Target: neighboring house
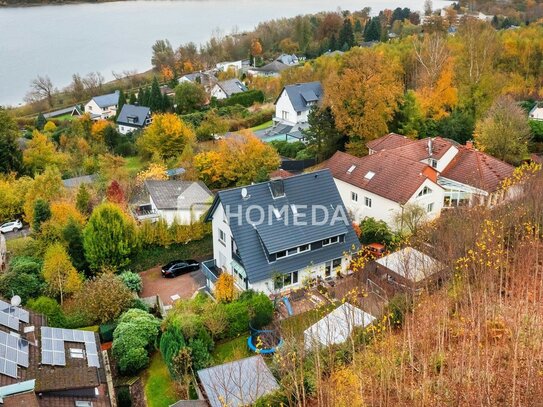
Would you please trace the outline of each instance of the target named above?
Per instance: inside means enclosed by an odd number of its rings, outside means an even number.
[[[343,201],[353,219],[358,222],[367,217],[371,217],[384,221],[393,228],[400,228],[395,219],[402,213],[404,207],[409,204],[415,204],[425,208],[429,220],[439,216],[443,206],[444,196],[444,190],[437,182],[437,171],[426,163],[416,162],[403,157],[392,154],[388,150],[364,157],[355,157],[343,152],[337,152],[329,160],[324,163],[324,167],[330,169]]]
[[[543,103],[536,103],[536,105],[530,110],[529,115],[529,119],[534,120],[540,121],[543,120]]]
[[[116,115],[117,111],[118,104],[120,92],[116,90],[114,93],[98,96],[93,97],[85,106],[85,113],[90,113],[92,120],[107,119]]]
[[[282,54],[275,60],[289,66],[294,66],[299,64],[300,63],[299,59],[296,55],[292,54],[293,55],[286,54]]]
[[[237,60],[239,61],[225,62],[221,62],[216,64],[216,69],[219,71],[225,72],[229,70],[229,69],[233,69],[237,72],[242,69],[243,65],[243,61],[241,60]]]
[[[323,90],[320,82],[310,82],[285,86],[275,102],[275,116],[273,119],[275,123],[279,123],[287,125],[294,125],[307,123],[308,119],[308,113],[312,107],[320,103],[323,96]]]
[[[407,203],[414,203],[426,208],[430,219],[440,215],[441,209],[460,206],[486,205],[492,206],[501,202],[515,192],[513,189],[506,191],[502,188],[503,181],[513,175],[514,167],[493,157],[474,149],[470,141],[464,146],[453,141],[439,137],[414,140],[395,134],[390,134],[367,143],[369,155],[361,158],[338,152],[322,166],[331,169],[343,198],[358,219],[370,216],[383,220],[391,226],[396,226],[393,221],[394,215],[402,211]],[[377,196],[378,204],[374,206],[374,200]],[[358,195],[361,189],[364,195]]]
[[[345,301],[344,303],[304,331],[304,344],[306,349],[310,350],[344,343],[349,338],[356,327],[366,327],[372,323],[376,318]]]
[[[122,108],[116,122],[119,133],[124,135],[136,131],[141,130],[152,122],[151,112],[149,107],[140,106],[125,104]]]
[[[72,189],[79,188],[80,185],[85,184],[85,185],[94,183],[98,178],[98,174],[92,174],[62,180],[64,187]]]
[[[81,110],[80,109],[77,105],[66,108],[42,114],[47,119],[52,118],[56,118],[62,116],[68,115],[75,116],[81,116],[82,114]]]
[[[154,221],[161,219],[166,221],[170,226],[175,221],[180,224],[187,225],[199,220],[208,210],[213,200],[213,195],[205,185],[201,182],[170,180],[145,180],[144,185],[146,196],[146,200],[135,207],[135,215],[138,220],[144,220],[148,219]]]
[[[406,247],[400,250],[378,259],[374,263],[369,265],[369,278],[378,284],[383,285],[387,288],[393,291],[417,291],[431,284],[438,284],[445,268],[443,264],[431,257],[411,247]]]
[[[205,72],[195,72],[183,76],[179,79],[178,83],[188,82],[190,83],[202,85],[206,91],[206,92],[210,93],[213,88],[217,82],[217,78],[213,75],[209,73]]]
[[[12,406],[48,407],[53,406],[78,406],[111,407],[107,382],[112,380],[100,347],[99,337],[97,333],[87,331],[47,327],[45,316],[12,305],[4,301],[0,301],[0,379],[0,396],[4,405]]]
[[[201,370],[197,372],[202,387],[211,407],[240,407],[252,405],[260,398],[279,389],[278,383],[261,355],[258,355],[242,359]]]
[[[328,170],[314,172],[218,192],[205,220],[212,222],[214,260],[204,262],[202,268],[207,278],[207,289],[212,290],[219,273],[226,272],[232,275],[239,290],[253,289],[267,294],[280,292],[300,287],[304,281],[319,278],[331,278],[347,273],[352,252],[358,250],[359,244],[331,174]]]
[[[226,99],[235,94],[245,92],[249,89],[239,80],[237,79],[232,79],[219,82],[212,88],[211,92],[211,96],[219,100]]]
[[[281,73],[283,71],[291,67],[291,66],[277,60],[275,60],[261,67],[255,68],[257,67],[250,68],[247,72],[247,74],[252,76],[269,77],[278,77]]]

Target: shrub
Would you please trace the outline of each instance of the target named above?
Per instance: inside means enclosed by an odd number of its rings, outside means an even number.
[[[134,291],[132,292],[140,293],[143,287],[143,283],[141,278],[139,274],[129,271],[125,271],[119,275],[119,277],[129,290]]]
[[[14,295],[19,295],[21,298],[24,305],[29,299],[38,297],[42,292],[45,285],[42,278],[35,274],[29,274],[21,272],[10,271],[0,276],[0,294],[6,298],[10,298]]]
[[[124,386],[126,387],[121,387],[117,389],[116,394],[117,392],[117,406],[120,407],[131,407],[132,405],[132,401],[129,388],[129,387]]]
[[[252,90],[244,92],[235,94],[221,102],[225,106],[229,106],[240,105],[245,107],[249,107],[256,103],[263,103],[265,98],[264,93],[260,90]]]
[[[63,327],[66,321],[64,315],[60,306],[56,300],[52,298],[42,296],[35,299],[30,299],[27,304],[27,308],[36,312],[36,313],[43,314],[47,319],[47,325],[54,327]]]
[[[237,336],[248,331],[249,327],[250,320],[246,304],[240,301],[236,301],[225,305],[225,309],[227,317],[228,327],[225,335],[229,338],[237,337]]]
[[[175,368],[174,361],[175,356],[179,353],[180,349],[186,346],[185,340],[178,326],[171,324],[163,333],[160,340],[159,348],[165,362],[172,377],[175,377],[177,372]]]
[[[251,320],[251,324],[254,328],[259,329],[267,325],[272,322],[274,309],[273,303],[264,293],[260,293],[253,296],[248,304],[249,316]]]
[[[306,148],[306,146],[303,142],[299,141],[294,142],[290,142],[283,140],[275,140],[270,143],[277,151],[281,156],[287,157],[295,159],[298,153]]]
[[[380,220],[379,221],[371,217],[366,217],[361,221],[360,226],[361,231],[360,240],[362,244],[379,243],[383,244],[387,246],[391,243],[394,237],[392,232],[388,226],[384,221]]]
[[[123,353],[122,357],[118,359],[118,366],[121,373],[125,374],[130,373],[134,374],[138,372],[147,366],[149,362],[149,358],[148,353],[143,347],[137,347],[133,348],[129,348]]]
[[[397,327],[402,327],[406,314],[412,310],[413,306],[413,299],[409,295],[405,294],[396,294],[389,302],[387,308],[387,313],[390,314],[390,319],[392,324]]]
[[[214,297],[220,302],[231,302],[234,298],[235,293],[234,280],[232,275],[227,273],[222,273],[217,280],[215,284]]]
[[[194,372],[199,370],[207,367],[211,364],[212,358],[207,346],[203,341],[199,339],[194,339],[196,340],[191,341],[189,345],[191,349],[191,356],[193,368]]]
[[[121,143],[114,149],[114,153],[123,157],[128,157],[133,156],[135,155],[137,151],[135,145],[130,142],[126,141]]]
[[[33,257],[27,256],[20,256],[12,258],[9,265],[9,270],[15,273],[21,273],[39,275],[41,274],[41,270],[42,264],[41,260]]]

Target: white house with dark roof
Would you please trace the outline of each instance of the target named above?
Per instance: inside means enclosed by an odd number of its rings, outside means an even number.
[[[304,281],[320,278],[332,279],[339,273],[348,274],[351,253],[358,250],[359,243],[331,174],[328,170],[314,172],[218,192],[205,220],[212,222],[214,260],[203,263],[202,269],[206,276],[208,289],[212,290],[219,273],[226,272],[233,276],[237,287],[241,290],[251,289],[269,294],[281,292],[300,287]]]
[[[543,120],[543,103],[539,102],[540,103],[536,103],[529,113],[529,119],[531,120],[535,120],[539,121]]]
[[[275,103],[275,113],[274,122],[292,126],[300,124],[304,124],[308,122],[308,116],[310,109],[314,106],[319,104],[323,96],[323,90],[320,82],[310,82],[285,86],[277,99]]]
[[[85,113],[89,113],[93,120],[107,119],[116,115],[117,111],[118,104],[120,92],[116,90],[114,93],[98,96],[93,97],[84,107]]]
[[[180,224],[187,225],[199,220],[208,210],[213,200],[213,195],[205,185],[199,181],[198,182],[174,180],[146,180],[144,183],[145,193],[145,197],[134,209],[134,213],[136,218],[141,221],[146,220],[156,221],[163,218],[170,226],[175,221]]]
[[[124,104],[116,121],[118,132],[124,135],[136,131],[140,130],[152,123],[151,111],[149,107]]]
[[[217,83],[213,87],[211,91],[211,96],[219,100],[226,99],[230,97],[235,94],[245,92],[249,89],[238,79],[228,79],[230,80],[221,81]]]

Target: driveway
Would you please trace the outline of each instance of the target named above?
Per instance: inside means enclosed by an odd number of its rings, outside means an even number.
[[[29,236],[31,232],[29,226],[25,225],[21,231],[4,233],[6,240],[12,240],[17,238]]]
[[[200,270],[189,273],[173,278],[163,278],[161,275],[160,267],[156,267],[140,273],[143,283],[143,290],[140,297],[148,297],[158,295],[161,299],[164,305],[171,305],[175,301],[179,299],[190,299],[198,289],[204,286],[206,281],[204,274]]]

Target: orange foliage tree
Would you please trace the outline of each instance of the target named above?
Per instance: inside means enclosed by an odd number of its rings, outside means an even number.
[[[218,278],[215,284],[215,288],[214,293],[216,299],[220,302],[230,302],[234,299],[236,291],[234,285],[234,280],[232,275],[223,272]]]

